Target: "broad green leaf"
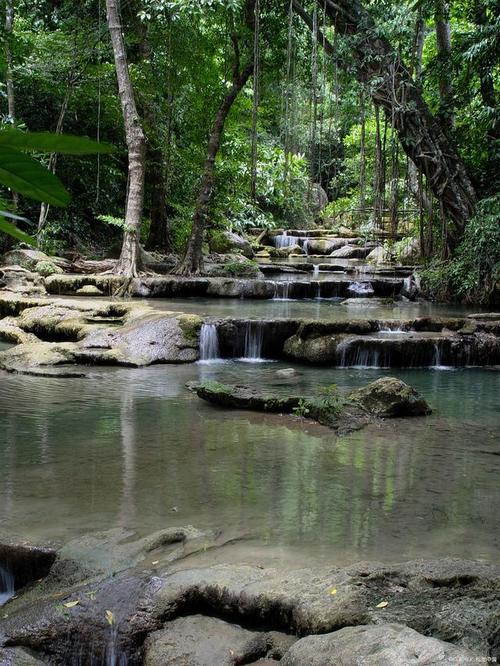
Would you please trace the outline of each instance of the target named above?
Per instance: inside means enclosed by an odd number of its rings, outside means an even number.
[[[70,202],[70,196],[58,178],[33,158],[9,147],[0,144],[0,184],[18,193],[33,199],[57,206],[65,207]]]
[[[36,244],[35,239],[30,236],[6,220],[0,217],[0,232],[3,232],[17,239],[33,246],[37,245]],[[5,212],[0,210],[0,216],[4,216]]]
[[[79,155],[83,154],[110,153],[115,149],[110,144],[98,142],[88,138],[69,135],[58,134],[47,132],[23,132],[13,129],[0,130],[0,146],[6,146],[25,151],[30,151]]]

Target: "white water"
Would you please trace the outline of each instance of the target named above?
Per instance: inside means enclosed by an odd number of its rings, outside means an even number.
[[[0,566],[0,606],[6,603],[9,599],[13,597],[15,593],[14,578],[13,574],[8,570]]]
[[[304,240],[295,236],[289,236],[286,231],[285,232],[274,237],[275,247],[278,249],[289,247],[295,245],[301,246]]]
[[[314,278],[318,278],[319,274],[319,264],[315,264],[313,268],[313,276]],[[304,246],[305,249],[306,245],[306,243]],[[306,252],[307,254],[307,249]]]
[[[263,335],[264,331],[260,322],[248,322],[246,325],[245,335],[244,354],[239,360],[246,362],[253,363],[263,362],[266,360],[262,358],[262,353]]]
[[[217,328],[215,324],[203,324],[200,333],[200,363],[211,363],[221,361],[220,354],[220,349]]]
[[[291,282],[287,281],[280,282],[274,282],[274,291],[273,300],[281,301],[285,301],[290,300],[289,294]]]
[[[372,284],[369,282],[354,282],[348,287],[348,291],[352,293],[357,295],[364,296],[373,295],[374,291]]]

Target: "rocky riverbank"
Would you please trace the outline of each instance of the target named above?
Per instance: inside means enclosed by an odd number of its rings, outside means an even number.
[[[314,569],[280,570],[242,563],[209,566],[197,564],[198,554],[221,548],[230,560],[230,546],[220,533],[207,533],[191,527],[171,528],[139,540],[123,529],[78,538],[55,551],[50,571],[33,569],[33,577],[41,578],[24,587],[2,610],[0,622],[0,662],[3,666],[27,664],[89,664],[121,663],[157,666],[168,664],[202,665],[266,663],[326,666],[332,663],[354,666],[366,658],[369,663],[392,666],[439,663],[454,666],[462,661],[493,661],[500,656],[499,616],[500,568],[492,564],[447,559],[388,565],[368,561],[342,568],[333,566]]]

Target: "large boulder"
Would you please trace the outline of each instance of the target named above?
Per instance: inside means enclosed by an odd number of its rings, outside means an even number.
[[[317,216],[324,210],[328,203],[328,198],[327,194],[323,188],[320,183],[314,183],[309,194],[307,198],[309,207],[312,213]]]
[[[70,262],[63,258],[53,256],[49,256],[40,250],[20,248],[9,251],[1,257],[1,264],[5,266],[12,265],[17,265],[29,270],[35,270],[36,266],[39,262],[47,262],[62,268],[67,268],[70,266]]]
[[[425,415],[431,413],[431,409],[423,397],[413,388],[401,380],[391,377],[383,377],[349,394],[349,399],[370,413],[378,417],[392,417]]]
[[[144,666],[226,666],[247,663],[257,657],[275,657],[279,659],[296,640],[294,637],[276,632],[261,633],[247,630],[235,624],[231,624],[222,620],[201,615],[193,615],[188,617],[179,618],[166,624],[164,629],[151,633],[145,643]]]
[[[282,666],[337,666],[395,666],[457,666],[458,664],[473,663],[484,660],[480,655],[465,648],[458,647],[435,638],[426,637],[412,629],[400,624],[378,624],[347,627],[335,632],[319,636],[309,636],[300,640],[294,644],[281,661]]]
[[[313,255],[330,255],[333,251],[343,247],[349,243],[349,239],[345,238],[309,238],[305,243],[305,248],[308,254]]]
[[[333,251],[330,255],[331,257],[340,258],[350,258],[362,259],[366,257],[371,252],[370,248],[365,247],[356,245],[348,244],[338,249]]]
[[[210,251],[222,254],[237,252],[248,258],[253,258],[254,252],[249,241],[242,237],[242,236],[228,230],[222,230],[213,233],[210,239]]]
[[[378,246],[369,252],[366,258],[369,263],[378,264],[387,264],[391,262],[392,258],[390,251],[383,246]]]
[[[421,249],[420,242],[419,238],[415,237],[413,238],[405,239],[398,244],[398,251],[397,256],[400,262],[404,264],[407,263],[413,263],[419,260],[421,256]]]

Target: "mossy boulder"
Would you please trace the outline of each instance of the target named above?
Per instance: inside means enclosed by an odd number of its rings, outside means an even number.
[[[349,394],[349,400],[357,404],[374,416],[381,417],[419,416],[430,414],[432,410],[422,395],[403,381],[393,377],[383,377],[362,388],[356,390]]]
[[[82,296],[103,296],[103,291],[94,285],[85,285],[77,290],[75,294]]]
[[[251,243],[242,236],[228,230],[216,230],[212,232],[209,241],[209,247],[211,252],[223,254],[237,252],[248,258],[253,258],[254,252]]]
[[[34,269],[36,273],[44,277],[47,277],[54,274],[59,274],[63,273],[63,270],[50,260],[43,260],[38,262],[37,262]]]

